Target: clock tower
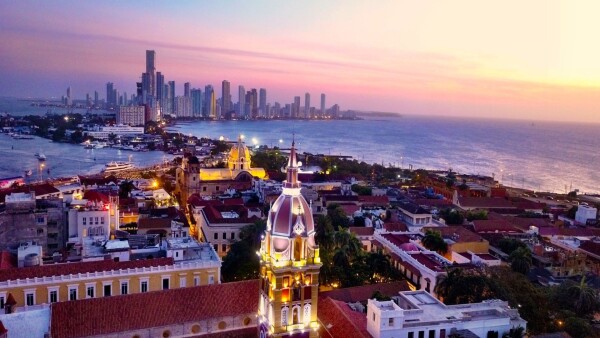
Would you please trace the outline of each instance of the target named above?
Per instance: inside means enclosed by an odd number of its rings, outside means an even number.
[[[298,177],[295,143],[293,141],[287,168],[287,177],[283,184],[283,192],[272,205],[268,215],[266,232],[263,237],[259,253],[261,265],[260,269],[261,285],[259,293],[259,337],[318,337],[317,309],[319,272],[321,265],[318,246],[315,241],[315,227],[311,207],[300,193],[301,186]]]

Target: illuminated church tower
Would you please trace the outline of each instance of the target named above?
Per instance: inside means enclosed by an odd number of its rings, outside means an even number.
[[[315,242],[315,228],[311,208],[300,192],[301,187],[298,176],[295,145],[293,142],[287,168],[287,179],[283,183],[283,191],[269,211],[266,230],[259,253],[261,261],[261,284],[259,304],[259,329],[260,337],[318,337],[317,308],[319,270],[321,266],[318,247]]]

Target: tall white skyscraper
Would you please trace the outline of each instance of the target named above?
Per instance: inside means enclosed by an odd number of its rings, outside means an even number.
[[[245,113],[245,108],[246,104],[245,100],[246,92],[244,86],[240,85],[238,88],[238,117],[243,117]]]
[[[146,68],[147,84],[147,88],[143,88],[147,91],[147,95],[156,96],[156,73],[155,62],[156,54],[154,50],[146,50]]]
[[[222,88],[221,109],[221,118],[224,118],[231,110],[231,99],[230,82],[226,80],[222,80]]]
[[[308,93],[305,93],[305,99],[304,114],[304,118],[307,119],[311,116],[309,115],[310,111],[310,93],[306,92]]]
[[[320,115],[323,116],[325,115],[326,111],[325,104],[326,106],[326,96],[323,92],[321,95],[320,110]]]
[[[269,117],[267,106],[267,93],[265,88],[260,88],[259,91],[259,116],[264,117]]]

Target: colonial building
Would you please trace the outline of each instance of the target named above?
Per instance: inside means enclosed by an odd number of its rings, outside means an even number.
[[[317,305],[318,299],[318,277],[321,264],[319,256],[319,249],[315,241],[315,228],[310,206],[300,193],[301,185],[298,179],[298,170],[294,143],[292,143],[287,170],[287,179],[283,183],[283,192],[272,206],[267,219],[267,228],[259,254],[261,262],[261,285],[259,293],[259,329],[260,337],[318,337]]]
[[[181,201],[185,202],[193,194],[197,194],[201,196],[209,196],[221,194],[231,188],[239,190],[245,190],[251,188],[253,177],[263,179],[267,177],[266,171],[261,168],[252,168],[250,153],[248,149],[244,144],[240,135],[236,145],[232,147],[228,156],[226,168],[201,168],[201,164],[197,157],[193,156],[187,157],[183,159],[181,167],[177,168],[176,175],[176,193],[178,193]]]

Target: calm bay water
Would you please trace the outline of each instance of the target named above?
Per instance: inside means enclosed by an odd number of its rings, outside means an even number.
[[[235,140],[240,133],[245,135],[247,144],[252,144],[254,139],[262,145],[289,147],[294,132],[299,151],[337,155],[343,154],[371,163],[418,168],[453,170],[462,173],[492,175],[505,184],[537,190],[564,192],[570,188],[589,193],[600,193],[600,154],[600,125],[566,123],[427,117],[406,115],[402,117],[371,118],[353,121],[225,121],[180,123],[170,130],[194,135]],[[22,175],[25,170],[31,169],[36,179],[38,162],[33,154],[40,150],[48,157],[47,165],[53,177],[99,172],[107,162],[114,160],[127,160],[129,154],[136,165],[148,165],[161,162],[166,155],[161,152],[134,153],[111,149],[88,150],[76,145],[55,143],[37,137],[33,140],[14,140],[6,135],[0,135],[0,177]],[[0,111],[17,115],[32,114],[45,114],[47,109],[33,108],[21,101],[0,99]]]
[[[600,154],[600,125],[587,125],[583,124],[476,119],[404,116],[395,118],[371,118],[355,121],[243,121],[195,122],[177,125],[173,130],[188,134],[217,138],[221,136],[233,140],[241,133],[245,135],[248,145],[255,138],[258,143],[275,147],[283,139],[282,147],[289,147],[293,132],[300,151],[337,155],[350,155],[359,160],[396,166],[433,169],[452,169],[460,173],[472,173],[492,176],[508,185],[546,191],[563,192],[571,187],[583,192],[600,193]]]

